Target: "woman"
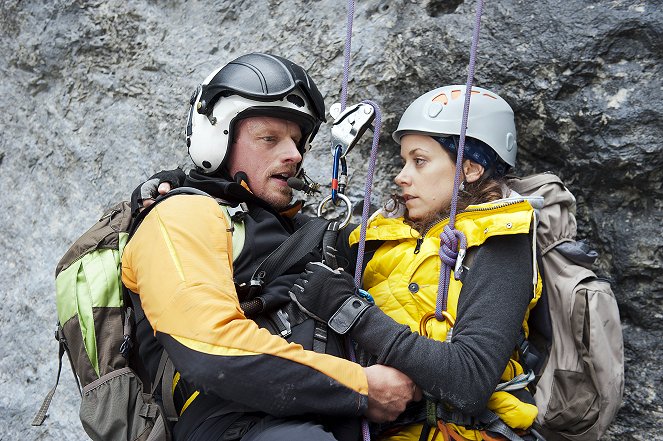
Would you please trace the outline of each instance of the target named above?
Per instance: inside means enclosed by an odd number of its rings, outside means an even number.
[[[403,167],[395,179],[402,192],[388,207],[372,217],[367,230],[367,249],[373,251],[364,266],[363,287],[374,299],[376,308],[356,296],[352,276],[342,271],[334,271],[319,264],[310,264],[292,289],[292,294],[305,311],[326,322],[337,331],[348,332],[362,350],[372,354],[375,362],[392,366],[410,376],[424,392],[428,402],[415,404],[389,429],[381,428],[380,439],[401,440],[434,439],[489,439],[506,426],[516,431],[525,431],[531,427],[537,412],[531,393],[525,387],[531,378],[521,364],[516,349],[527,333],[527,316],[540,297],[541,287],[534,254],[534,209],[530,203],[509,190],[503,176],[515,162],[516,143],[513,111],[503,99],[488,90],[473,87],[455,228],[465,234],[468,253],[455,275],[452,270],[446,308],[438,320],[435,314],[441,265],[439,254],[441,233],[449,221],[465,86],[448,86],[433,90],[416,99],[405,112],[393,137],[400,144]],[[359,241],[359,230],[350,235],[349,246]],[[498,384],[504,385],[512,391],[495,391]]]

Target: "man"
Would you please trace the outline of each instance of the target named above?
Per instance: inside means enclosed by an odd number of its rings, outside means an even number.
[[[330,333],[325,344],[327,355],[302,347],[316,329],[310,322],[288,323],[289,341],[277,335],[282,329],[283,311],[291,302],[288,291],[308,262],[322,260],[316,249],[266,285],[258,289],[250,282],[258,264],[307,221],[291,204],[292,194],[286,180],[296,175],[310,143],[324,119],[324,99],[304,69],[286,59],[265,54],[243,55],[212,73],[193,95],[187,125],[187,142],[190,155],[197,168],[188,174],[183,185],[200,189],[223,202],[199,195],[175,195],[161,202],[148,214],[125,249],[122,262],[123,281],[143,308],[147,320],[136,324],[141,358],[154,379],[164,347],[177,371],[173,393],[179,419],[174,428],[175,440],[351,439],[359,434],[354,423],[361,414],[374,421],[393,420],[417,392],[411,380],[396,370],[381,365],[365,368],[339,357],[344,356],[343,344]],[[244,230],[242,246],[236,239],[240,225]],[[236,214],[230,220],[227,206]]]

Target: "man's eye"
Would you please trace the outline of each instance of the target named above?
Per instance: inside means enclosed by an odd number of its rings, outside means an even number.
[[[273,142],[277,139],[275,137],[271,136],[266,136],[261,138],[263,139],[263,140],[267,142]]]

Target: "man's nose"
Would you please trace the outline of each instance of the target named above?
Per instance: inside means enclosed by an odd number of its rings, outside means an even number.
[[[284,146],[283,147],[283,158],[285,162],[293,162],[297,163],[301,162],[303,158],[302,154],[299,149],[298,145],[292,138],[288,138],[283,141]]]

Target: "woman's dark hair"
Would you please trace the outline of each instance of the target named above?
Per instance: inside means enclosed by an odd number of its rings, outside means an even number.
[[[500,176],[487,176],[487,170],[480,179],[471,183],[465,183],[464,188],[458,192],[457,213],[472,205],[493,201],[504,197],[504,189],[506,185],[506,181],[504,177]],[[384,210],[389,213],[397,212],[404,209],[404,222],[422,234],[431,226],[450,215],[450,206],[437,213],[434,213],[423,219],[416,221],[409,218],[408,211],[405,206],[405,202],[402,197],[396,194],[392,194],[390,198],[384,205]],[[455,161],[456,157],[445,149],[443,150]]]

